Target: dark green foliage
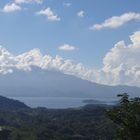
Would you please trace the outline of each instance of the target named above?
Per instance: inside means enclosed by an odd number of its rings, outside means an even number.
[[[90,105],[82,108],[70,109],[49,109],[41,108],[13,111],[0,111],[0,126],[3,126],[6,130],[10,131],[10,136],[8,133],[8,140],[100,140],[98,139],[105,140],[111,140],[112,138],[115,127],[115,125],[105,117],[105,115],[106,107]]]
[[[11,131],[6,129],[4,129],[0,131],[0,140],[9,140],[10,135]]]
[[[19,101],[11,99],[5,98],[7,97],[0,96],[0,111],[6,111],[15,110],[15,111],[23,109],[29,109],[29,107],[23,103]]]
[[[115,139],[118,140],[140,140],[140,98],[135,98],[129,99],[128,94],[124,93],[125,94],[118,95],[118,97],[121,97],[119,104],[111,109],[107,112],[108,117],[115,123],[118,125],[118,129],[117,130]]]

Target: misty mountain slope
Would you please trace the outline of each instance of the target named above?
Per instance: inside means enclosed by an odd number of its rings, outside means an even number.
[[[50,97],[81,97],[88,98],[92,97],[96,98],[103,97],[114,97],[117,95],[115,94],[126,92],[134,96],[139,96],[140,94],[140,88],[135,87],[123,86],[110,86],[102,85],[90,82],[86,80],[83,80],[74,76],[64,74],[59,72],[42,70],[39,68],[35,68],[35,66],[31,72],[17,71],[13,72],[15,73],[4,75],[0,75],[0,94],[6,96],[34,96],[39,97],[37,96]]]

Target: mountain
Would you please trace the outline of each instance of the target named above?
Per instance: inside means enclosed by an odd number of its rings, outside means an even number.
[[[30,108],[23,103],[19,101],[11,99],[5,98],[7,97],[0,96],[0,111],[15,111],[23,109],[28,109]]]
[[[16,96],[25,97],[34,97],[32,96],[41,97],[68,97],[93,98],[101,98],[99,97],[105,98],[109,97],[112,98],[116,96],[117,94],[126,92],[130,94],[132,96],[140,96],[140,88],[136,87],[126,86],[112,86],[102,85],[95,83],[90,82],[86,80],[83,80],[74,76],[64,74],[56,71],[52,71],[42,70],[39,68],[34,67],[32,71],[28,72],[22,71],[16,71],[11,74],[1,75],[0,76],[0,95],[2,95],[10,97]]]

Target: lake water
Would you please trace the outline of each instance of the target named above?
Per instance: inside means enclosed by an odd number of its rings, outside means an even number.
[[[87,104],[87,103],[82,102],[85,100],[91,100],[91,97],[90,99],[88,98],[74,98],[58,97],[12,97],[10,98],[15,99],[23,102],[27,105],[31,107],[40,107],[55,108],[70,108],[83,106]],[[92,100],[97,100],[105,102],[108,104],[112,104],[113,103],[111,102],[116,100],[109,98],[104,99],[106,98],[100,99],[102,98],[98,99],[100,98],[97,99],[95,98]]]

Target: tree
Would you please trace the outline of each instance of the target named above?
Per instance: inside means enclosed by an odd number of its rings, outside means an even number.
[[[9,138],[11,131],[9,130],[4,129],[0,131],[0,140],[9,140]]]
[[[118,95],[118,97],[121,97],[119,104],[107,111],[107,115],[113,122],[117,124],[117,130],[115,136],[115,140],[140,140],[140,98],[137,98],[139,97],[129,99],[129,97],[127,93],[123,93],[123,94]]]

